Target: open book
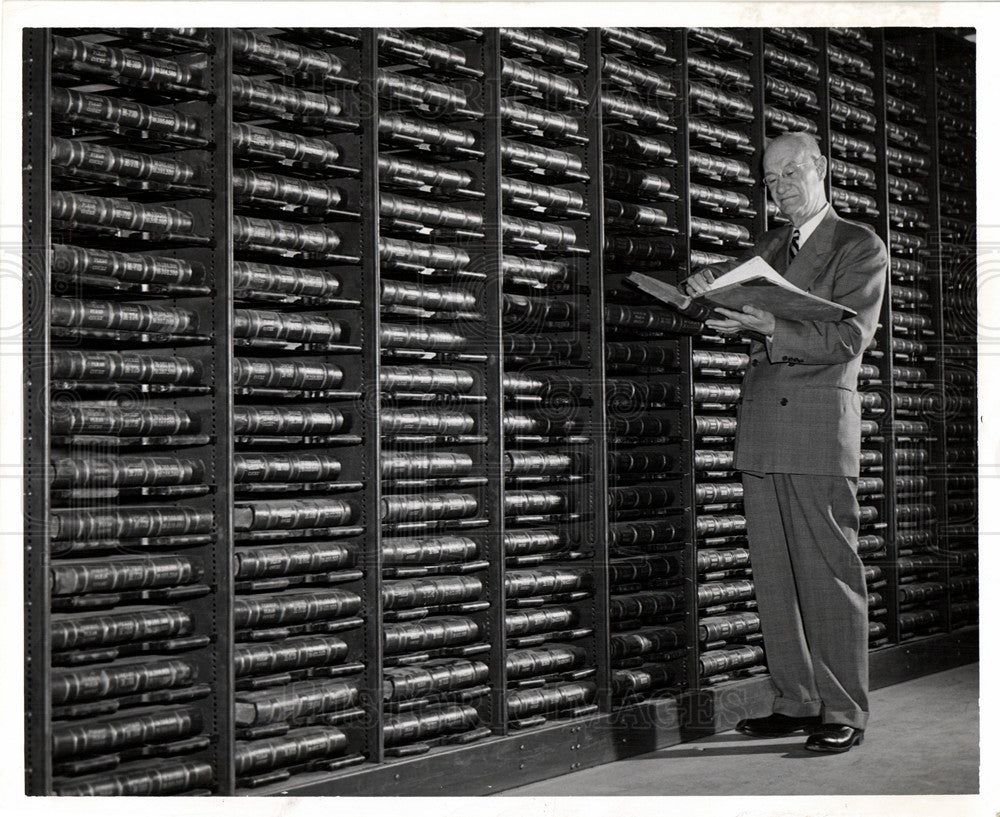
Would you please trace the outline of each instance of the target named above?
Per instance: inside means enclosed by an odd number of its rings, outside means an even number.
[[[813,295],[790,283],[760,256],[756,256],[715,279],[708,290],[696,296],[688,297],[675,287],[641,273],[631,273],[627,280],[646,293],[688,314],[699,304],[720,306],[740,312],[744,305],[751,305],[784,319],[831,321],[840,320],[857,314],[853,309]]]

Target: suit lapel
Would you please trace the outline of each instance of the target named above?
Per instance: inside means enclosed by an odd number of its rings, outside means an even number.
[[[837,224],[841,220],[831,207],[826,215],[789,265],[784,275],[788,281],[804,290],[808,290],[810,286],[826,268],[826,259],[834,250],[834,236]]]

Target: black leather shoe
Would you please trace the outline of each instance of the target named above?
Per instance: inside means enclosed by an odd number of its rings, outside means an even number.
[[[789,735],[801,730],[818,727],[821,723],[820,716],[795,717],[787,716],[779,713],[775,713],[764,718],[746,719],[739,721],[736,727],[736,731],[756,737],[772,737]]]
[[[846,752],[854,746],[862,743],[864,735],[864,730],[844,725],[826,723],[822,725],[812,733],[805,743],[805,749],[816,752],[837,753]]]

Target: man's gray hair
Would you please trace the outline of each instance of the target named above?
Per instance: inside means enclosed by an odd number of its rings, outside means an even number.
[[[822,156],[818,142],[812,134],[804,131],[783,133],[769,140],[766,146],[765,151],[778,144],[791,144],[796,146],[802,153],[811,158],[817,158]]]

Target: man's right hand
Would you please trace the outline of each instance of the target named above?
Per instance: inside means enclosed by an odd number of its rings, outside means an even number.
[[[682,286],[685,292],[690,296],[695,296],[707,290],[716,277],[715,271],[711,268],[703,268],[687,278],[682,282]]]

